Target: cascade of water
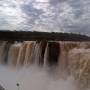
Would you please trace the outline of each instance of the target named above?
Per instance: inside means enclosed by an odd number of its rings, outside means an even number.
[[[48,42],[47,44],[47,41],[31,42],[33,41],[25,41],[20,43],[18,42],[11,45],[11,43],[7,42],[1,42],[0,45],[0,56],[1,60],[0,61],[3,62],[7,61],[7,56],[8,58],[8,62],[14,63],[12,64],[15,65],[26,65],[31,63],[29,62],[37,63],[35,64],[44,65],[42,64],[46,65],[46,63],[49,65],[53,65],[54,62],[54,65],[57,61],[57,58],[59,58],[59,62],[58,63],[61,67],[63,69],[67,68],[68,62],[68,55],[69,51],[73,49],[74,48],[81,48],[79,47],[89,48],[89,44],[88,42],[86,46],[83,42],[82,44],[83,44],[82,46],[81,43],[77,42]],[[8,53],[9,51],[9,55]]]
[[[33,41],[27,41],[20,43],[16,43],[11,46],[9,50],[8,58],[8,62],[10,62],[14,65],[20,66],[24,65],[26,66],[30,64],[31,63],[35,63],[39,65],[43,65],[44,63],[44,67],[46,65],[55,65],[53,64],[58,63],[60,67],[61,68],[65,69],[68,64],[68,54],[69,50],[71,50],[73,48],[78,47],[78,44],[76,43],[58,42],[48,42],[47,44],[47,41],[31,42]],[[6,48],[4,47],[0,49]],[[59,60],[59,61],[56,60],[60,59]],[[6,46],[6,43],[4,43],[5,44]],[[3,46],[4,46],[4,45],[0,45]]]
[[[34,42],[24,41],[26,42],[23,42],[20,48],[17,60],[17,65],[20,66],[24,66],[25,65],[26,66],[33,62],[34,60],[34,56],[36,53],[34,52],[36,52],[34,48],[35,47]],[[33,49],[34,49],[34,50],[33,51]]]
[[[36,48],[35,50],[36,46],[36,42],[33,42],[31,53],[30,58],[30,64],[34,64],[35,62],[35,52]]]
[[[1,43],[0,44],[0,63],[4,63],[3,64],[7,63],[8,53],[9,49],[11,45],[11,43],[4,41]]]
[[[33,52],[33,50],[34,42],[32,42],[28,41],[27,44],[26,51],[25,55],[24,66],[27,66],[31,64],[32,63],[31,59],[31,55]]]
[[[14,43],[16,44],[12,44],[9,50],[8,59],[8,63],[9,65],[13,65],[16,66],[17,65],[17,61],[20,49],[20,48],[22,44],[23,43]]]
[[[23,42],[20,48],[17,60],[17,66],[23,66],[24,65],[24,61],[25,57],[26,49],[27,44],[24,42]]]
[[[47,66],[47,62],[48,50],[48,43],[47,43],[44,55],[44,59],[42,60],[44,60],[43,67],[46,68]]]
[[[79,49],[72,49],[69,53],[69,61],[70,59],[69,64],[69,69],[71,73],[71,75],[73,75],[74,76],[76,80],[78,80],[81,87],[89,87],[90,89],[90,49],[86,49],[83,48]]]
[[[47,41],[41,41],[40,44],[40,50],[39,48],[40,52],[39,64],[41,67],[44,63],[44,58],[45,50],[47,45]]]
[[[71,49],[75,48],[79,48],[79,43],[77,42],[60,42],[60,46],[61,52],[59,56],[60,56],[59,59],[59,63],[58,63],[61,70],[66,71],[68,70],[68,53]]]
[[[16,66],[30,66],[30,64],[34,64],[40,66],[42,66],[46,68],[50,67],[50,71],[51,70],[53,66],[58,66],[58,68],[60,71],[60,73],[67,72],[68,72],[68,75],[72,75],[77,80],[81,83],[88,87],[89,86],[90,86],[90,54],[90,42],[70,42],[48,41],[30,41],[18,42],[10,43],[12,42],[2,41],[4,42],[0,42],[0,63],[4,63],[8,62],[9,65]]]
[[[34,59],[33,59],[35,64],[37,65],[39,62],[41,52],[40,47],[40,42],[36,42],[34,53],[33,57],[34,55]]]

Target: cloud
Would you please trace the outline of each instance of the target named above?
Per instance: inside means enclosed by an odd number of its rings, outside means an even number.
[[[54,6],[56,6],[58,4],[69,1],[70,0],[50,0],[50,4]]]
[[[83,33],[87,33],[90,34],[89,28],[90,20],[90,1],[88,0],[45,0],[15,0],[9,1],[11,0],[2,0],[4,1],[0,1],[0,25],[2,25],[6,28],[7,26],[8,28],[12,26],[12,29],[21,30],[29,30],[34,31],[32,30],[43,31],[48,31],[50,32],[54,31],[63,32],[74,32]],[[86,29],[86,32],[85,31]]]
[[[20,23],[24,22],[24,17],[23,19],[24,15],[21,10],[17,2],[13,1],[5,0],[1,1],[0,2],[0,23],[4,22],[3,23],[3,25],[4,26],[0,27],[2,29],[6,29],[7,30],[8,29],[12,30],[17,28],[19,24],[22,24]],[[9,27],[10,27],[11,28],[9,28]]]

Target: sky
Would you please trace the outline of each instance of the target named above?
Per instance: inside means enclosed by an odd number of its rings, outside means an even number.
[[[72,32],[77,33],[86,34],[90,35],[90,0],[0,0],[0,30],[16,30],[35,31],[52,32]]]

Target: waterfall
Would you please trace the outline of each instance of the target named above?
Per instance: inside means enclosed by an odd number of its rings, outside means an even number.
[[[85,86],[89,87],[90,85],[90,68],[90,42],[71,42],[53,41],[47,41],[43,40],[41,41],[29,41],[17,42],[1,41],[0,44],[0,64],[4,64],[9,66],[18,67],[28,67],[32,65],[33,64],[38,65],[36,66],[47,68],[45,67],[52,68],[54,65],[54,67],[58,67],[58,70],[62,72],[59,73],[63,73],[74,76],[75,80],[76,80],[81,83],[81,86]]]
[[[26,41],[22,43],[15,43],[12,45],[11,46],[8,52],[9,52],[8,57],[8,63],[13,65],[16,66],[25,66],[23,65],[28,66],[31,62],[31,56],[34,43],[32,42]]]
[[[8,62],[7,60],[8,56],[8,52],[11,45],[11,43],[7,42],[1,42],[0,45],[0,62],[4,64]]]
[[[41,55],[40,56],[39,63],[40,65],[44,65],[44,57],[47,44],[47,41],[41,41],[40,44]]]
[[[68,57],[69,55],[69,61],[70,59],[69,64],[69,69],[71,73],[71,75],[72,73],[75,78],[76,79],[79,81],[82,87],[89,87],[90,89],[90,49],[89,48],[87,49],[82,48],[80,49],[75,49],[77,48],[73,49],[70,51]]]
[[[80,46],[81,45],[77,42],[60,42],[60,47],[61,51],[59,59],[59,63],[58,63],[60,67],[60,69],[65,71],[66,70],[67,72],[68,68],[68,63],[69,59],[68,61],[68,55],[69,51],[73,49],[74,48],[79,48]]]
[[[12,45],[11,46],[8,52],[8,64],[11,65],[16,66],[17,65],[17,61],[20,49],[21,45],[21,43],[15,43]]]
[[[28,41],[20,42],[16,42],[10,43],[12,42],[2,41],[4,42],[0,42],[0,63],[7,63],[11,65],[11,64],[15,66],[29,66],[29,65],[34,63],[41,66],[51,66],[56,65],[57,67],[57,65],[64,70],[67,69],[68,65],[69,58],[68,57],[70,56],[69,53],[72,49],[77,48],[77,50],[81,48],[87,49],[90,48],[90,43],[88,42],[69,42],[53,41]]]
[[[31,56],[34,45],[34,42],[27,42],[27,44],[25,56],[24,65],[26,65],[26,66],[31,64],[32,63],[31,60]]]

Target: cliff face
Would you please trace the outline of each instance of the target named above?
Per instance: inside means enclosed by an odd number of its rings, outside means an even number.
[[[90,37],[83,35],[76,34],[66,33],[57,33],[51,32],[53,33],[45,32],[37,32],[23,31],[0,31],[0,40],[13,41],[34,41],[38,40],[39,41],[44,40],[48,40],[63,41],[90,41]]]

